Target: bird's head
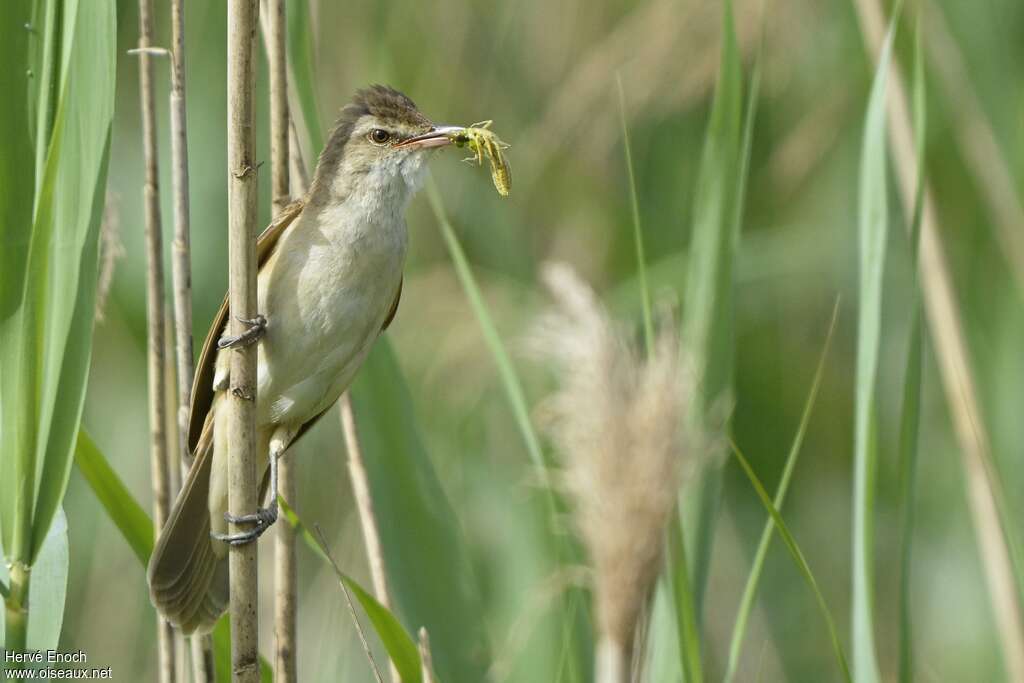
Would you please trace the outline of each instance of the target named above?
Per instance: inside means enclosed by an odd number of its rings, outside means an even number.
[[[381,196],[395,194],[397,199],[408,199],[421,185],[426,173],[425,161],[429,151],[450,144],[446,133],[457,128],[436,125],[421,113],[409,97],[389,86],[375,85],[358,91],[351,102],[343,108],[319,160],[312,188],[312,194],[341,198],[366,192]]]

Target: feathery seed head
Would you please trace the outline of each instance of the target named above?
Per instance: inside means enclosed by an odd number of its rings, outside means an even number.
[[[664,533],[674,507],[682,478],[701,449],[687,417],[689,369],[680,352],[680,345],[673,325],[667,325],[657,336],[651,358],[642,359],[596,298],[594,292],[565,265],[546,265],[542,276],[558,303],[557,310],[543,317],[532,339],[532,348],[557,364],[561,387],[547,402],[547,428],[564,462],[564,483],[574,503],[576,524],[594,567],[598,633],[628,650],[642,608],[661,569]]]

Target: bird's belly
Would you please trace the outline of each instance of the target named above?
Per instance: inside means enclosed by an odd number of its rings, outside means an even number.
[[[390,308],[401,278],[402,254],[396,253],[393,258],[372,258],[373,263],[348,264],[343,272],[320,269],[307,270],[308,262],[296,278],[283,278],[297,284],[289,289],[274,288],[268,296],[262,296],[268,322],[267,334],[260,346],[257,382],[257,423],[262,424],[289,424],[298,427],[328,408],[348,386],[379,333]],[[373,266],[373,272],[366,272],[366,266]]]

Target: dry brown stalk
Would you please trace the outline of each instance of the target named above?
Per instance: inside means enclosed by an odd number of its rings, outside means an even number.
[[[348,465],[353,491],[360,520],[375,596],[380,603],[389,610],[392,606],[387,581],[380,536],[373,506],[371,491],[359,441],[355,418],[349,393],[346,391],[339,400],[339,409],[348,458]],[[401,680],[394,663],[389,659],[389,673],[392,681],[396,683]]]
[[[247,329],[241,319],[251,319],[257,314],[255,233],[257,197],[257,172],[255,159],[254,110],[255,61],[253,48],[257,17],[256,0],[229,0],[227,38],[228,58],[227,77],[228,101],[227,146],[229,202],[229,332],[236,336]],[[229,511],[236,516],[256,513],[257,505],[256,456],[255,449],[256,345],[236,348],[231,352],[228,437],[229,451]],[[231,546],[229,553],[232,660],[233,680],[237,683],[254,683],[259,681],[257,543]],[[232,524],[232,534],[247,531],[246,527]]]
[[[309,185],[309,174],[304,162],[298,137],[296,126],[294,120],[289,118],[289,164],[291,185],[296,195],[301,196],[305,194]]]
[[[941,240],[937,214],[931,190],[926,185],[920,236],[920,274],[925,307],[943,385],[959,443],[964,468],[967,497],[978,541],[1009,680],[1024,680],[1024,621],[1014,582],[1010,557],[996,502],[1001,493],[992,458],[989,437],[983,420],[961,320]],[[887,102],[888,124],[901,195],[906,215],[912,215],[917,187],[916,153],[907,94],[898,66],[894,60],[889,75],[891,86]],[[856,6],[863,33],[873,53],[879,53],[885,31],[883,10],[877,0],[857,0]]]
[[[289,130],[290,126],[287,85],[286,22],[284,0],[268,0],[261,5],[260,23],[269,66],[270,133],[272,213],[276,216],[291,200],[289,177]],[[290,524],[277,525],[275,536],[275,597],[274,622],[275,644],[275,680],[290,683],[297,682],[297,602],[296,533]],[[279,462],[278,485],[280,495],[292,505],[295,501],[295,485],[291,458],[284,458]]]
[[[153,507],[155,529],[158,534],[169,513],[170,496],[167,446],[164,425],[165,414],[164,335],[162,233],[159,198],[158,150],[156,136],[156,117],[153,81],[152,55],[145,50],[151,46],[153,29],[151,0],[139,0],[139,49],[140,87],[145,171],[144,178],[144,208],[147,263],[147,358],[151,475],[154,498]],[[159,676],[162,683],[172,683],[175,679],[175,652],[173,630],[168,622],[158,619]]]
[[[171,0],[172,43],[170,53],[171,69],[170,112],[174,230],[171,258],[178,386],[178,424],[181,435],[187,433],[188,410],[194,373],[192,323],[190,244],[190,207],[185,86],[185,45],[183,0]],[[186,474],[191,462],[185,440],[181,439],[182,475]]]
[[[432,657],[428,633],[426,627],[421,627],[418,633],[418,648],[422,665],[421,674],[423,683],[435,683],[436,680],[433,672]]]
[[[190,211],[185,74],[185,24],[183,0],[170,0],[172,41],[169,53],[171,68],[170,115],[174,228],[171,257],[177,386],[176,419],[178,434],[178,462],[180,474],[179,482],[185,478],[192,461],[186,442],[180,435],[187,433],[188,411],[194,374],[192,322],[190,231]],[[212,642],[209,636],[195,636],[189,639],[193,683],[206,683],[213,680]]]
[[[272,207],[275,215],[291,202],[289,183],[289,115],[288,94],[285,9],[283,0],[266,0],[262,7],[261,20],[269,67],[269,77]]]
[[[104,322],[106,306],[112,285],[117,261],[125,255],[125,249],[120,237],[120,222],[119,197],[108,190],[105,196],[104,207],[100,228],[99,266],[97,278],[96,296],[94,312],[96,326]]]

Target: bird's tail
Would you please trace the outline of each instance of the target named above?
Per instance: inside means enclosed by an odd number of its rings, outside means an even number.
[[[227,607],[229,599],[228,559],[225,552],[210,538],[209,487],[213,454],[213,417],[216,411],[211,410],[196,448],[194,463],[157,542],[149,563],[148,576],[151,600],[163,617],[180,628],[184,634],[209,632]]]

